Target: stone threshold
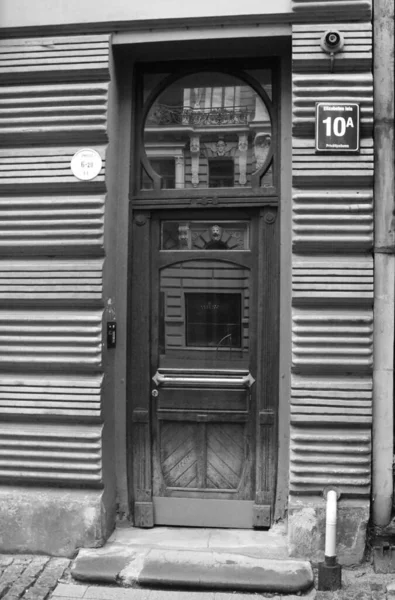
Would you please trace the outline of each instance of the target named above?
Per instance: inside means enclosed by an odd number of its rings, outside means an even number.
[[[159,527],[149,530],[131,528],[117,529],[103,548],[80,550],[72,566],[71,573],[74,579],[85,582],[133,587],[169,589],[214,590],[289,594],[308,591],[314,583],[312,567],[308,561],[288,559],[284,530],[257,531]]]

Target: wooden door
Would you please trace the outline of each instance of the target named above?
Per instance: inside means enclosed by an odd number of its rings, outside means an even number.
[[[144,319],[149,325],[150,383],[148,411],[134,407],[132,445],[134,456],[135,524],[140,526],[169,525],[246,528],[269,525],[274,495],[274,410],[262,410],[262,366],[258,356],[262,349],[263,322],[275,319],[270,306],[263,310],[261,294],[263,288],[258,274],[262,266],[259,250],[261,215],[234,211],[221,213],[153,213],[148,216],[150,243],[141,233],[141,224],[137,226],[141,240],[140,253],[145,247],[150,257],[150,273],[139,277],[138,270],[144,267],[137,256],[137,283],[150,288],[151,304],[141,302],[137,328],[144,338]],[[149,388],[138,366],[140,382],[134,389],[140,393]],[[145,359],[141,357],[138,362],[144,370]],[[146,344],[140,339],[140,353]]]

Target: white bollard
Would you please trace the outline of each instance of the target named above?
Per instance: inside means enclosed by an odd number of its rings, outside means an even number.
[[[323,591],[334,591],[341,588],[341,565],[338,564],[336,554],[336,537],[337,515],[337,504],[338,492],[334,489],[324,490],[324,495],[326,495],[326,521],[325,544],[325,558],[324,562],[318,564],[318,590]]]
[[[336,556],[336,536],[337,514],[337,494],[335,490],[329,490],[327,494],[326,519],[325,557],[332,557]]]

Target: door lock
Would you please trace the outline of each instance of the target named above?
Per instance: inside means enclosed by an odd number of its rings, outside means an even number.
[[[157,389],[153,389],[151,392],[151,396],[155,398],[158,397],[159,393]]]

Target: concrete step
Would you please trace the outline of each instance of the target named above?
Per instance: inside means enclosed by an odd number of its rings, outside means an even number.
[[[313,571],[309,562],[300,560],[264,558],[240,552],[221,550],[163,547],[154,547],[147,545],[126,545],[113,542],[99,549],[81,549],[72,566],[71,573],[76,580],[85,582],[117,584],[126,587],[139,586],[148,588],[240,591],[245,592],[266,592],[284,594],[292,594],[308,591],[313,585]]]

